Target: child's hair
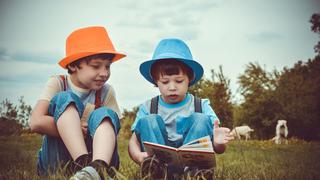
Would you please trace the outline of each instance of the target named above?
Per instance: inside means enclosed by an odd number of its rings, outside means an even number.
[[[84,61],[88,64],[92,59],[96,59],[100,58],[98,59],[108,60],[112,60],[115,56],[114,54],[110,54],[105,53],[101,54],[96,54],[89,56],[84,57],[77,60],[71,63],[67,66],[68,72],[70,74],[74,73],[73,72],[69,67],[69,66],[73,66],[73,67],[75,66],[79,68],[80,68],[80,63]]]
[[[188,76],[190,82],[192,81],[194,77],[194,73],[190,67],[179,61],[174,59],[162,59],[164,60],[159,60],[154,63],[151,68],[151,75],[154,81],[156,86],[157,86],[156,82],[159,80],[160,76],[167,75],[176,75],[180,73],[180,71]]]

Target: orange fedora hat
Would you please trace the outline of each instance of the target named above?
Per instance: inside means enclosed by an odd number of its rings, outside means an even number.
[[[103,27],[96,26],[92,27],[88,27],[76,30],[69,35],[66,41],[66,57],[59,61],[59,65],[64,68],[67,68],[67,65],[81,58],[92,55],[106,53],[110,54],[114,54],[115,56],[112,60],[112,63],[126,56],[125,54],[120,53],[116,51],[111,41],[105,28]]]

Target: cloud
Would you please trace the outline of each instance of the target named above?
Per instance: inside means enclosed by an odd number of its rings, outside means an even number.
[[[58,66],[58,65],[40,63],[9,60],[11,61],[0,61],[0,82],[45,82],[50,75],[63,73]]]
[[[186,3],[181,6],[180,11],[183,12],[202,12],[210,10],[210,9],[219,7],[219,5],[223,2],[220,0],[194,0],[192,1],[185,1]]]
[[[58,60],[62,58],[63,56],[58,53],[52,52],[38,52],[24,51],[26,52],[20,51],[13,51],[6,48],[0,48],[0,61],[12,61],[31,62],[45,64],[56,64]]]
[[[0,48],[0,61],[8,60],[10,57],[6,48]]]
[[[17,60],[15,61],[32,62],[44,64],[55,64],[57,63],[57,59],[59,59],[59,58],[56,53],[17,53],[12,55],[12,59]],[[60,57],[61,59],[61,56]]]
[[[247,35],[248,40],[252,42],[261,43],[265,43],[284,38],[283,35],[279,34],[280,33],[270,32],[259,32],[261,33],[251,34]]]

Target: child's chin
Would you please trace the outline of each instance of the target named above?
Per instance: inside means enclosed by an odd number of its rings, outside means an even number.
[[[104,85],[98,86],[96,85],[90,89],[94,90],[98,90],[102,88],[103,86]]]
[[[169,102],[171,104],[175,104],[180,102],[179,99],[170,99]]]

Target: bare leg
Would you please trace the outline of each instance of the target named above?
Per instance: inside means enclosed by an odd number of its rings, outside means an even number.
[[[96,130],[96,131],[93,138],[93,161],[99,159],[104,161],[110,164],[111,159],[114,151],[116,138],[114,130],[112,125],[109,119],[108,118],[104,120],[103,120],[99,126]]]
[[[62,114],[58,120],[57,125],[57,127],[59,134],[68,150],[74,160],[79,157],[79,156],[84,154],[88,154],[80,124],[80,118],[76,109],[74,105],[70,104]]]

